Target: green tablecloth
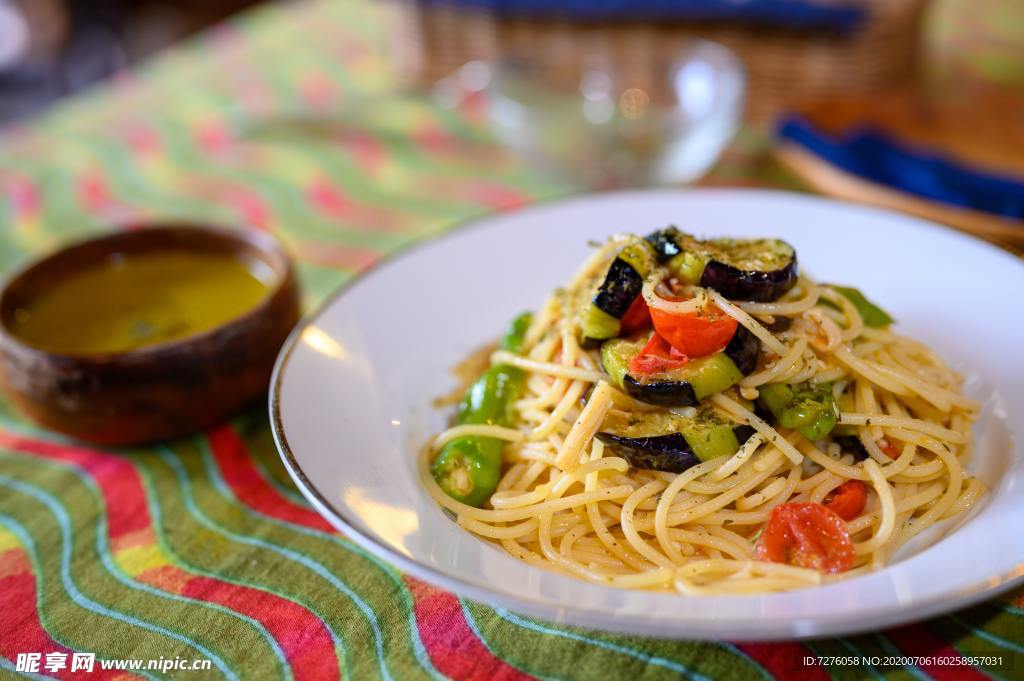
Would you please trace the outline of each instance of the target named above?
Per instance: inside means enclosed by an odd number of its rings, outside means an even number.
[[[1020,678],[1024,672],[1024,597],[1018,594],[922,624],[846,639],[770,644],[668,642],[562,628],[461,599],[402,574],[335,533],[299,496],[278,461],[262,407],[199,437],[146,450],[109,451],[77,446],[34,428],[0,406],[0,677],[14,675],[20,654],[38,653],[40,674],[83,678],[71,665],[95,654],[95,677],[160,677],[160,672],[100,670],[100,660],[209,660],[210,671],[171,670],[169,674],[192,678],[591,678],[868,678]],[[0,270],[79,235],[119,224],[170,218],[247,225],[275,233],[297,257],[308,305],[382,256],[478,215],[573,191],[537,177],[466,120],[399,92],[388,63],[389,40],[379,6],[325,1],[260,9],[38,119],[7,131],[0,141]],[[969,3],[976,11],[941,14],[931,35],[949,75],[978,74],[1007,83],[1024,83],[1024,10],[1010,2]],[[755,161],[760,138],[748,131],[712,177],[721,184],[793,184],[776,167]],[[1000,659],[989,667],[950,667],[925,659],[916,664],[849,665],[844,659],[806,665],[805,656],[993,655]]]

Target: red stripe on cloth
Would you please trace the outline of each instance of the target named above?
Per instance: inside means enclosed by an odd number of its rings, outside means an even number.
[[[453,135],[436,123],[428,123],[413,130],[410,136],[414,143],[428,152],[436,154],[451,153],[458,150],[457,140]]]
[[[4,189],[9,201],[12,219],[16,222],[22,222],[38,216],[42,203],[41,192],[37,184],[27,177],[14,175],[6,184]]]
[[[415,616],[420,637],[435,667],[444,675],[463,681],[509,681],[534,678],[516,669],[491,653],[468,625],[458,599],[453,595],[404,575],[404,580],[413,596]]]
[[[339,95],[338,87],[333,79],[323,73],[313,71],[300,76],[298,89],[305,103],[312,109],[323,109],[335,104]]]
[[[40,672],[48,653],[64,653],[67,657],[67,668],[55,673],[46,671],[47,675],[54,675],[58,678],[81,678],[81,672],[72,675],[69,670],[73,651],[54,640],[43,628],[37,608],[37,596],[34,576],[30,571],[0,577],[0,612],[4,613],[4,631],[0,639],[0,655],[16,663],[18,653],[42,653]],[[93,672],[87,675],[89,679],[138,678],[121,671],[101,670],[97,664]],[[28,562],[28,556],[20,549],[3,553],[3,561],[13,560],[9,554],[16,552],[23,554],[20,561]]]
[[[528,198],[525,194],[514,188],[480,180],[473,180],[465,184],[463,190],[464,197],[500,211],[511,211],[528,204]]]
[[[172,564],[164,564],[144,570],[135,575],[135,580],[149,585],[164,592],[175,594],[182,594],[192,576]]]
[[[223,425],[207,431],[207,437],[212,453],[228,485],[239,500],[247,506],[265,515],[287,522],[327,532],[334,532],[332,526],[312,509],[296,504],[284,496],[270,485],[254,465],[246,449],[244,441],[230,425]]]
[[[906,655],[917,657],[960,657],[960,652],[923,625],[916,624],[889,630],[883,633]],[[937,681],[985,681],[990,677],[977,671],[969,665],[948,665],[920,664],[920,669]]]
[[[225,192],[222,199],[225,203],[233,208],[246,225],[264,231],[270,231],[275,219],[271,208],[267,201],[256,192],[240,185],[234,185]]]
[[[381,141],[369,133],[361,131],[347,131],[336,136],[334,140],[350,153],[355,161],[366,173],[371,175],[376,174],[387,161],[389,153]]]
[[[310,184],[306,191],[306,195],[310,203],[317,209],[331,217],[344,220],[353,218],[356,213],[355,202],[346,194],[326,180],[320,179]]]
[[[110,543],[112,551],[117,552],[136,547],[152,545],[155,541],[154,531],[152,527],[148,527],[137,531],[121,534],[118,538],[112,539]]]
[[[5,447],[51,459],[75,464],[87,469],[99,487],[106,502],[108,534],[112,544],[116,544],[119,539],[127,535],[151,528],[151,521],[142,484],[137,472],[128,461],[119,457],[100,453],[70,445],[64,445],[26,437],[6,431],[0,430],[0,447]]]
[[[198,147],[207,154],[219,154],[231,146],[233,140],[231,130],[223,121],[211,118],[194,123],[192,133]]]
[[[341,677],[339,663],[331,636],[324,622],[301,606],[277,595],[204,577],[193,577],[187,581],[182,592],[183,596],[218,604],[250,617],[262,624],[281,647],[297,681],[317,680],[332,681]]]
[[[160,151],[163,145],[160,135],[154,128],[139,122],[134,122],[126,127],[123,133],[124,138],[127,143],[136,154],[141,157],[146,157],[155,155]]]
[[[737,648],[761,666],[776,679],[785,679],[798,678],[802,681],[829,681],[831,677],[826,670],[817,660],[813,652],[805,646],[796,642],[774,642],[770,643],[750,643],[736,644]],[[815,660],[810,666],[804,660],[812,656]]]
[[[307,200],[312,207],[329,218],[350,223],[355,227],[366,231],[395,233],[400,232],[406,227],[406,221],[401,214],[389,208],[357,200],[345,191],[343,186],[333,183],[329,178],[321,177],[310,183],[304,191]]]
[[[78,177],[76,183],[76,192],[79,202],[87,212],[95,213],[100,212],[109,207],[113,200],[107,177],[101,168],[91,168]]]
[[[0,578],[5,578],[10,576],[14,576],[33,573],[31,563],[25,551],[19,548],[14,548],[0,553]]]

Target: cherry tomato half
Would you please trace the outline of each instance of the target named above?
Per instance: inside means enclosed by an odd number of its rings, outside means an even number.
[[[852,479],[845,482],[832,491],[824,500],[824,506],[837,514],[845,521],[849,521],[859,516],[865,507],[867,495],[867,487],[863,481]]]
[[[844,521],[839,515],[821,504],[808,502],[782,504],[774,508],[756,546],[755,555],[758,560],[784,563],[828,573],[841,573],[851,568],[855,558],[854,548]]]
[[[650,339],[641,351],[630,360],[629,369],[631,373],[639,375],[648,375],[681,367],[689,361],[687,357],[674,348],[663,338],[657,332],[653,332]]]
[[[709,355],[725,347],[735,334],[738,325],[737,321],[714,306],[709,306],[697,312],[682,314],[671,313],[657,308],[650,308],[650,314],[655,329],[674,348],[689,357],[699,357]]]
[[[621,319],[621,329],[623,335],[629,335],[642,330],[651,326],[651,318],[648,306],[642,295],[637,295]]]
[[[882,451],[884,453],[890,458],[895,460],[901,456],[902,450],[896,446],[890,443],[886,440],[882,439],[877,441],[876,443]]]

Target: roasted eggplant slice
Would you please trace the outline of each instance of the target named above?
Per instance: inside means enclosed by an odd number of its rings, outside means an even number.
[[[631,375],[629,368],[631,359],[643,349],[649,339],[649,334],[639,338],[609,340],[601,345],[601,360],[603,368],[620,388],[635,399],[654,405],[683,407],[696,405],[702,400],[734,385],[747,373],[751,372],[756,364],[759,343],[745,328],[739,327],[733,339],[725,349],[711,355],[691,360],[679,368],[640,377]]]
[[[644,238],[654,249],[656,257],[659,263],[664,263],[683,252],[687,240],[696,241],[691,237],[683,233],[673,226],[653,232]]]
[[[796,284],[798,270],[795,250],[786,242],[776,239],[715,239],[702,241],[673,227],[668,227],[645,237],[655,250],[659,262],[666,262],[675,276],[688,283],[714,289],[729,299],[768,302],[778,299]]]
[[[870,456],[863,444],[857,436],[833,436],[833,441],[840,445],[843,451],[847,451],[852,453],[856,461],[861,461],[870,458]]]
[[[708,258],[700,279],[700,285],[714,289],[729,299],[769,302],[778,299],[796,284],[798,271],[795,250],[786,242],[776,239],[739,240],[733,239],[717,239],[704,242]]]
[[[608,418],[596,437],[635,467],[679,473],[703,461],[734,454],[754,431],[748,426],[741,426],[722,417],[712,409],[706,407],[690,418],[667,412],[636,413],[621,419]]]
[[[756,369],[760,344],[757,338],[742,325],[738,325],[735,334],[723,351],[728,357],[732,359],[741,373],[745,376],[750,374]]]
[[[579,323],[583,344],[592,346],[595,342],[619,336],[621,328],[620,320],[641,291],[644,280],[656,263],[654,250],[650,243],[638,239],[626,245],[612,261],[603,277],[597,282],[592,298],[581,311]]]

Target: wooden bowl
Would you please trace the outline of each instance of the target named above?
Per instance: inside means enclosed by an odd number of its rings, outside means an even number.
[[[38,424],[81,440],[104,445],[127,445],[170,439],[198,431],[220,422],[265,395],[278,350],[300,317],[299,290],[290,259],[271,237],[261,233],[169,224],[121,232],[74,244],[29,265],[10,278],[0,292],[0,387],[19,410]],[[74,355],[55,353],[29,345],[13,333],[15,311],[60,278],[94,265],[115,253],[147,253],[174,250],[234,255],[264,263],[273,274],[267,295],[249,311],[213,329],[190,336],[119,353]]]

